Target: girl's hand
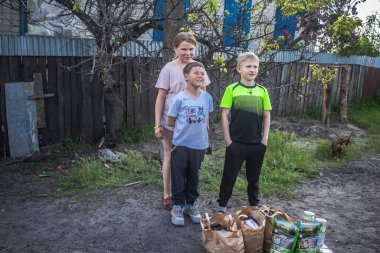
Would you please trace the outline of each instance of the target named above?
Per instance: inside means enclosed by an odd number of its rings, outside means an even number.
[[[163,139],[163,128],[161,127],[156,128],[154,129],[155,137],[158,139]]]

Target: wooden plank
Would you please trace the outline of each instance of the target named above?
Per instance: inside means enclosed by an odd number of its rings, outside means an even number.
[[[306,87],[306,94],[307,96],[305,102],[305,109],[304,111],[306,112],[311,109],[312,105],[311,103],[312,97],[313,88],[312,75],[312,70],[309,64],[308,63],[307,72],[307,80],[309,81]]]
[[[80,135],[79,130],[80,121],[79,116],[78,108],[80,103],[78,97],[78,90],[77,85],[78,87],[77,74],[78,68],[72,68],[70,72],[69,70],[68,72],[70,76],[70,87],[68,90],[68,94],[70,94],[71,104],[71,136],[75,139],[79,138]],[[68,59],[70,66],[76,66],[77,62],[76,63],[75,57],[71,57]]]
[[[82,137],[84,132],[83,125],[83,100],[84,98],[82,88],[82,74],[81,69],[83,66],[83,59],[80,57],[75,57],[74,60],[75,66],[79,66],[74,71],[76,78],[76,80],[75,91],[77,95],[77,125],[78,137]]]
[[[125,59],[121,59],[124,60],[118,64],[119,74],[119,80],[120,84],[119,91],[120,96],[125,105],[126,105],[126,74]]]
[[[9,61],[10,57],[2,56],[0,56],[0,111],[0,156],[2,156],[5,158],[7,154],[9,154],[8,136],[7,125],[6,115],[5,96],[5,83],[9,82],[10,78],[9,73],[10,75],[10,66]]]
[[[94,131],[93,142],[96,143],[105,135],[105,119],[104,98],[104,88],[97,75],[94,75],[92,81],[93,97],[92,101],[93,113],[93,119]]]
[[[337,71],[337,77],[335,79],[336,83],[334,83],[335,87],[334,99],[335,103],[338,103],[340,94],[341,83],[342,77],[342,68],[338,68]]]
[[[353,97],[353,88],[355,80],[356,70],[355,66],[351,66],[349,74],[350,78],[349,77],[348,88],[348,102],[350,103],[354,100],[352,99]]]
[[[141,116],[142,114],[141,123],[144,124],[149,124],[150,113],[149,112],[149,86],[149,82],[152,77],[151,76],[149,69],[149,58],[145,57],[143,57],[142,59],[141,57],[140,73],[141,79],[140,77],[140,82],[142,86],[141,91]]]
[[[90,80],[90,76],[91,62],[85,62],[81,68],[81,93],[83,94],[82,113],[82,135],[85,139],[91,143],[95,143],[94,137],[93,112],[93,92],[92,85]]]
[[[304,112],[306,108],[305,109],[306,100],[307,84],[303,84],[301,90],[301,94],[302,96],[299,103],[299,113],[303,113]],[[308,69],[308,65],[306,64],[302,64],[302,70],[299,81],[302,78],[306,78],[307,80]]]
[[[277,110],[278,116],[283,116],[284,114],[283,110],[284,106],[283,106],[285,98],[284,100],[284,96],[285,92],[284,90],[283,83],[285,83],[286,75],[286,73],[288,69],[287,65],[282,65],[281,68],[281,75],[279,78],[278,86],[277,88],[279,89],[278,94],[278,99]]]
[[[296,63],[296,70],[294,80],[294,90],[293,99],[292,110],[292,114],[297,114],[299,111],[300,101],[300,97],[299,97],[301,90],[302,87],[300,86],[299,82],[301,74],[300,72],[302,71],[301,65],[300,63]]]
[[[34,81],[33,80],[33,73],[38,72],[38,57],[33,57],[27,56],[22,58],[22,63],[23,67],[22,70],[23,75],[22,80],[26,82]],[[13,70],[12,71],[13,73]]]
[[[72,105],[71,82],[71,78],[70,71],[68,71],[65,67],[63,70],[63,88],[64,108],[64,112],[65,132],[65,138],[72,138],[72,120],[71,113],[72,113],[71,109]],[[68,57],[63,57],[63,66],[66,67],[70,66],[70,58]]]
[[[363,84],[362,93],[364,97],[372,96],[376,94],[376,91],[380,89],[380,68],[364,67],[365,70],[363,74]]]
[[[221,87],[220,89],[219,83],[216,82],[215,79],[220,80],[225,80],[223,79],[212,78],[214,73],[207,72],[209,73],[207,73],[210,79],[214,79],[214,82],[212,82],[207,86],[206,91],[212,96],[214,104],[214,113],[211,115],[210,120],[210,128],[212,129],[214,128],[214,124],[213,123],[218,121],[218,117],[220,114],[220,110],[219,106],[220,102],[220,97],[221,99],[220,93]],[[223,84],[226,85],[227,85],[227,83]]]
[[[133,88],[134,107],[135,125],[141,125],[142,121],[142,106],[141,97],[142,85],[141,81],[142,75],[140,71],[141,65],[141,58],[136,58],[137,64],[134,65],[133,68],[134,83]]]
[[[286,87],[285,92],[286,90],[286,96],[285,100],[286,104],[285,109],[285,115],[287,116],[291,114],[292,103],[293,97],[293,91],[291,83],[292,81],[292,77],[294,74],[294,64],[288,64],[289,66],[289,71],[286,81]]]
[[[149,73],[151,73],[151,76],[148,84],[149,86],[148,90],[149,104],[149,119],[148,123],[152,126],[154,125],[155,117],[155,103],[157,95],[157,90],[155,87],[156,81],[158,77],[157,71],[155,70],[158,70],[157,59],[156,57],[155,59],[150,61],[149,64]]]
[[[354,100],[355,103],[360,101],[361,93],[360,88],[361,84],[360,79],[361,81],[362,70],[362,66],[358,65],[356,66],[357,68],[357,73],[355,85],[355,89]]]
[[[35,91],[35,95],[33,96],[29,96],[28,99],[36,99],[37,119],[37,128],[46,128],[45,114],[44,97],[43,92],[42,73],[33,73],[34,87]],[[54,93],[49,95],[54,96]]]
[[[57,57],[47,57],[47,80],[45,89],[47,93],[55,94],[55,96],[51,98],[46,101],[46,119],[47,129],[49,133],[50,139],[49,143],[55,143],[59,141],[59,134],[58,99],[58,88],[57,83],[58,85],[57,70]]]
[[[364,77],[364,75],[366,67],[362,66],[360,66],[360,70],[359,81],[358,80],[359,85],[358,96],[359,94],[357,102],[360,102],[362,98],[363,94]]]
[[[300,95],[302,90],[302,86],[300,84],[300,78],[302,75],[303,68],[301,63],[296,63],[296,68],[295,83],[296,91],[294,95],[294,104],[292,110],[293,111],[292,114],[298,114],[300,110],[300,106],[301,98],[299,95]]]
[[[41,112],[43,109],[43,121],[45,122],[45,126],[40,128],[38,128],[39,136],[39,140],[40,146],[45,146],[51,144],[50,139],[49,131],[46,128],[46,118],[47,110],[45,105],[47,100],[51,99],[49,98],[45,98],[47,99],[39,99],[35,101],[41,103],[43,103],[43,108],[41,108]],[[33,80],[34,78],[34,73],[42,73],[41,74],[41,78],[42,84],[39,92],[43,92],[41,94],[45,93],[44,91],[44,87],[46,87],[47,79],[46,73],[47,69],[46,63],[47,64],[45,56],[40,56],[38,57],[37,58],[37,67],[35,71],[33,74]]]
[[[127,60],[125,65],[126,71],[126,124],[127,128],[133,126],[134,126],[134,110],[133,91],[133,64],[131,59]]]
[[[281,74],[282,68],[276,63],[274,63],[273,66],[270,71],[270,76],[273,76],[273,82],[271,94],[270,100],[271,99],[272,108],[273,110],[276,115],[279,115],[278,108],[280,91],[281,79]]]
[[[65,119],[64,114],[65,110],[64,81],[64,80],[63,57],[57,57],[56,61],[57,63],[57,75],[56,73],[57,79],[57,85],[58,115],[58,121],[59,135],[59,139],[62,140],[65,138]]]
[[[121,62],[117,65],[119,73],[119,86],[120,84],[119,90],[119,94],[121,101],[123,101],[124,106],[123,123],[122,130],[123,132],[126,127],[126,75],[125,58],[121,58],[120,61]]]

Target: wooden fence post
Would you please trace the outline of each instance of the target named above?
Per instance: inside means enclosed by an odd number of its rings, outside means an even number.
[[[342,77],[340,93],[339,100],[340,109],[339,118],[339,122],[345,124],[347,123],[347,97],[348,81],[349,67],[346,65],[345,65],[342,70]]]

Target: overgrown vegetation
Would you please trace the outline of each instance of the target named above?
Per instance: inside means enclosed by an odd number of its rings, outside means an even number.
[[[62,147],[65,151],[66,150],[74,151],[79,150],[84,148],[89,145],[82,139],[80,138],[75,139],[71,139],[67,138],[69,139],[64,139],[63,144],[62,142]]]
[[[160,165],[158,161],[149,158],[145,158],[139,151],[128,151],[124,154],[118,154],[118,159],[112,162],[99,160],[92,157],[82,158],[79,159],[75,168],[70,171],[62,180],[62,184],[65,191],[69,193],[74,193],[97,188],[115,186],[119,186],[134,182],[141,181],[148,183],[160,184],[161,178]]]
[[[348,112],[349,122],[368,129],[368,137],[359,143],[352,140],[345,153],[337,157],[332,155],[331,148],[331,142],[327,140],[312,140],[308,138],[298,139],[295,134],[277,131],[271,131],[269,138],[269,144],[264,162],[260,183],[261,193],[265,195],[275,194],[284,197],[293,197],[293,186],[308,178],[318,177],[321,168],[339,168],[358,158],[366,152],[379,152],[380,142],[380,95],[373,98],[364,100],[362,103],[350,106]],[[161,185],[161,174],[159,162],[136,151],[128,151],[124,154],[119,155],[118,162],[106,163],[97,159],[85,158],[80,159],[76,167],[62,180],[65,191],[74,192],[101,187],[124,185],[131,182],[140,181]],[[206,156],[200,174],[200,191],[215,197],[218,193],[223,171],[224,155],[224,147],[213,151],[212,155]],[[146,140],[153,137],[147,137],[152,132],[150,128],[137,128],[132,131],[123,133],[134,142]],[[238,177],[234,190],[234,195],[245,196],[247,186],[244,167]],[[218,137],[217,141],[224,141]],[[336,111],[332,113],[337,115]]]
[[[129,143],[134,143],[155,139],[154,132],[151,126],[145,124],[143,125],[135,126],[127,129],[122,132],[122,136],[121,137],[124,142]]]

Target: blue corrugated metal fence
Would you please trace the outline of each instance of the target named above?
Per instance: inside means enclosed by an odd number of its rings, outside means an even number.
[[[96,55],[97,51],[96,43],[93,39],[53,37],[45,36],[22,36],[0,35],[0,55],[5,56],[81,56],[86,57]],[[287,63],[296,61],[308,63],[323,64],[343,64],[358,65],[370,67],[380,68],[380,58],[364,56],[350,56],[346,57],[333,54],[319,53],[317,54],[312,52],[304,53],[297,51],[280,51],[275,54],[274,61]],[[127,57],[132,57],[136,56],[147,57],[151,56],[151,52],[159,54],[162,47],[162,42],[154,41],[139,41],[139,43],[135,42],[129,42],[116,52],[115,55]]]

